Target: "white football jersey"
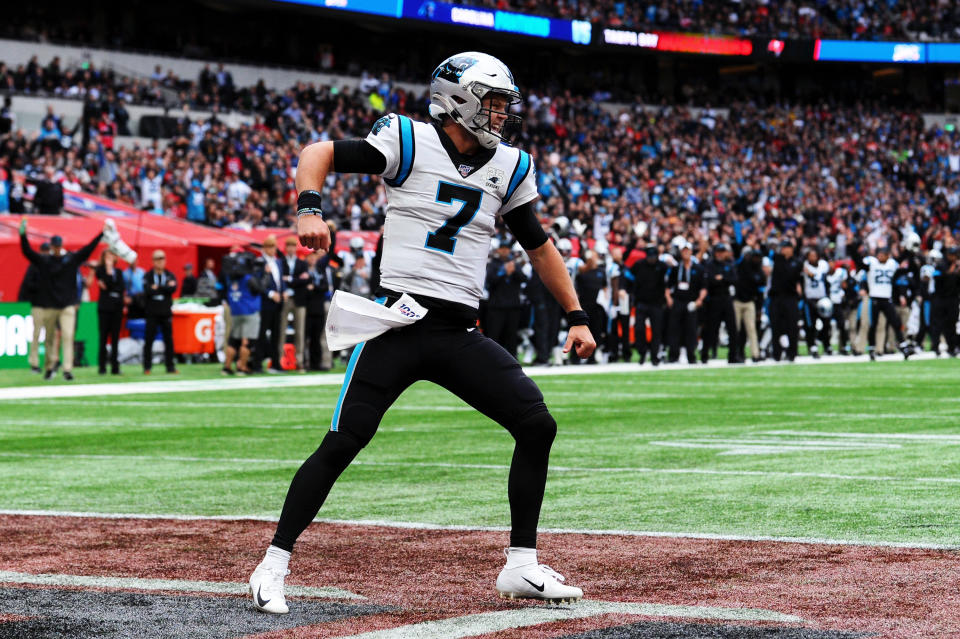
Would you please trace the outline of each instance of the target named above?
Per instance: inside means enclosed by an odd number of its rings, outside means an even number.
[[[816,300],[824,297],[828,295],[826,284],[826,276],[830,271],[828,263],[822,259],[815,265],[811,265],[806,259],[803,264],[803,280],[804,296],[808,299]]]
[[[845,290],[842,285],[846,280],[848,276],[846,269],[839,267],[831,273],[827,275],[827,280],[831,301],[835,304],[841,304],[845,298]]]
[[[390,114],[377,121],[366,140],[386,157],[385,179],[387,200],[380,282],[386,289],[423,295],[477,307],[483,291],[488,255],[496,217],[537,198],[535,169],[528,153],[506,145],[498,145],[486,162],[471,162],[444,147],[438,131],[433,125],[414,121],[405,116]]]
[[[866,267],[868,291],[869,297],[881,299],[891,299],[894,276],[899,267],[898,263],[890,257],[886,262],[881,263],[876,257],[868,256],[863,261]]]

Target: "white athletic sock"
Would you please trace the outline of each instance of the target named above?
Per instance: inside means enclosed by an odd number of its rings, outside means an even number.
[[[265,566],[284,571],[288,570],[288,565],[291,553],[275,546],[271,545],[266,552],[263,562],[262,562]]]
[[[507,557],[506,568],[510,569],[532,564],[537,564],[537,551],[535,548],[509,547],[507,550]]]

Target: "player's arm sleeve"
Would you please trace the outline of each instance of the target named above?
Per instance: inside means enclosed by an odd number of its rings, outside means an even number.
[[[506,193],[503,198],[500,212],[502,216],[520,206],[534,201],[538,196],[535,167],[531,155],[523,151],[519,151],[518,158],[509,178]]]
[[[400,117],[391,113],[377,120],[370,132],[364,140],[384,157],[384,164],[382,170],[377,173],[389,178],[396,176],[400,166],[402,152],[401,145],[401,124]],[[334,162],[337,171],[347,171],[341,168],[337,156],[336,143]]]
[[[358,173],[382,175],[386,169],[387,161],[384,154],[366,140],[356,139],[352,140],[342,140],[333,142],[334,158],[333,171],[340,173]]]
[[[515,208],[503,215],[503,219],[513,235],[525,250],[530,250],[538,248],[544,244],[548,238],[536,216],[532,201],[529,201]]]

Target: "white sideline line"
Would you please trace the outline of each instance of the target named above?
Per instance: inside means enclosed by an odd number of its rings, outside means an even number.
[[[595,467],[551,466],[548,471],[559,473],[654,474],[736,476],[791,478],[831,479],[847,481],[960,484],[960,478],[946,477],[903,477],[779,471],[716,470],[689,468]],[[299,465],[303,463],[302,459],[242,458],[229,458],[173,456],[90,454],[34,453],[0,452],[0,458],[120,460],[188,462],[224,464],[260,464]],[[350,466],[440,468],[494,470],[509,470],[511,466],[503,464],[477,464],[434,462],[395,462],[355,460]],[[722,448],[737,448],[725,444]],[[801,450],[812,450],[809,446]]]
[[[692,539],[732,541],[792,543],[815,545],[827,545],[951,551],[960,549],[960,544],[944,544],[921,542],[904,542],[872,541],[806,537],[791,537],[736,535],[696,532],[682,532],[556,528],[540,528],[538,532],[546,534],[645,537],[676,539]],[[87,512],[47,510],[0,509],[0,515],[83,518],[186,521],[256,521],[277,523],[278,517],[256,515],[197,515]],[[325,524],[380,527],[402,529],[473,532],[506,532],[510,530],[507,526],[483,526],[447,525],[419,522],[403,522],[388,520],[346,520],[327,518],[317,518],[313,522]]]
[[[88,576],[57,574],[37,574],[7,571],[0,571],[0,583],[42,585],[76,587],[85,587],[163,591],[218,593],[227,594],[248,594],[248,584],[244,583],[132,578],[126,577]],[[340,588],[285,585],[287,595],[316,598],[337,599],[365,599],[365,597]]]
[[[729,621],[769,621],[785,623],[803,623],[803,619],[799,617],[762,609],[667,605],[659,604],[611,602],[583,600],[568,607],[532,607],[474,614],[351,635],[342,639],[460,639],[488,634],[505,630],[527,627],[562,620],[579,619],[602,615],[613,614],[724,620]]]
[[[233,378],[69,385],[71,384],[0,388],[0,401],[11,400],[123,395],[178,393],[200,391],[214,391],[321,386],[341,386],[343,379],[342,373],[321,375],[309,375],[259,376],[243,378]],[[838,364],[869,361],[867,357],[824,356],[817,360],[805,355],[791,364],[770,361],[733,367],[721,360],[712,360],[707,365],[663,364],[656,368],[649,364],[621,363],[598,365],[562,366],[545,368],[535,367],[525,367],[523,372],[532,377],[554,377],[559,376],[614,373],[634,374],[658,371],[694,372],[709,369],[743,370],[762,367]],[[933,353],[926,352],[911,356],[916,360],[935,360]]]

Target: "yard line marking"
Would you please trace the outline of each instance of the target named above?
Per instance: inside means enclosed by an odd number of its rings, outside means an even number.
[[[689,449],[722,450],[721,455],[742,455],[777,454],[799,452],[842,452],[852,450],[878,450],[901,449],[900,445],[896,444],[840,442],[796,443],[791,441],[775,442],[777,441],[757,442],[730,440],[731,441],[691,440],[659,441],[649,441],[649,445],[663,447]]]
[[[805,478],[850,481],[920,483],[960,484],[960,478],[948,477],[911,477],[850,475],[827,473],[777,471],[723,470],[688,468],[618,467],[582,467],[557,465],[549,468],[550,472],[560,473],[655,474],[686,474],[714,476],[745,476],[775,478]],[[302,465],[303,459],[245,458],[228,458],[206,457],[66,453],[24,453],[0,451],[0,458],[47,459],[75,459],[189,462],[223,464],[261,464]],[[482,464],[435,462],[354,460],[350,466],[441,468],[476,470],[509,470],[511,466],[504,464]]]
[[[696,532],[672,531],[645,531],[610,529],[540,528],[539,533],[665,538],[674,539],[696,539],[726,541],[793,543],[813,545],[825,545],[954,551],[960,549],[960,544],[943,544],[923,542],[901,542],[837,539],[806,537],[784,537],[753,535],[738,535]],[[113,520],[228,521],[256,521],[272,523],[279,522],[276,516],[251,515],[197,515],[142,513],[115,513],[48,510],[0,509],[0,515],[82,518],[95,518]],[[347,520],[328,518],[315,518],[313,522],[325,524],[392,528],[401,529],[470,532],[507,532],[511,528],[504,526],[483,526],[406,522],[387,520]]]
[[[0,571],[0,583],[26,584],[39,585],[125,589],[161,591],[196,592],[232,594],[247,594],[249,585],[245,583],[133,578],[127,577],[90,576],[58,574],[37,574],[7,571]],[[340,588],[296,586],[287,584],[284,589],[288,595],[316,598],[335,599],[366,599],[362,596]]]
[[[723,620],[728,621],[768,621],[786,623],[803,623],[803,618],[768,610],[747,608],[728,608],[704,606],[687,606],[641,603],[627,603],[582,600],[578,603],[565,607],[543,606],[481,613],[419,623],[382,630],[368,632],[347,636],[342,639],[460,639],[488,634],[505,630],[528,627],[561,620],[581,619],[596,616],[612,614]]]
[[[343,381],[343,374],[323,374],[319,375],[296,376],[292,375],[237,378],[66,385],[44,385],[0,388],[0,401],[13,400],[122,395],[176,393],[202,391],[222,391],[254,389],[329,386],[340,386]],[[838,364],[866,361],[866,356],[855,357],[825,356],[817,360],[805,355],[791,364],[769,361],[731,368],[725,361],[711,360],[707,366],[682,364],[662,364],[658,367],[626,363],[541,368],[528,366],[523,372],[532,377],[563,377],[573,375],[618,374],[635,374],[666,371],[686,373],[691,372],[699,373],[705,370],[746,370],[771,367]],[[933,353],[925,352],[912,356],[912,360],[935,359]],[[960,401],[955,397],[944,401]]]
[[[960,443],[960,434],[951,435],[945,434],[901,433],[863,433],[816,431],[774,430],[776,431],[763,431],[763,434],[778,435],[793,435],[816,436],[827,438],[876,439],[891,439],[913,441],[942,441],[950,443]]]
[[[137,400],[127,401],[54,399],[49,401],[43,400],[34,400],[12,401],[8,403],[49,406],[136,407],[153,407],[169,409],[186,408],[199,408],[236,409],[259,408],[282,409],[301,408],[323,410],[334,409],[335,403],[327,403],[314,402],[304,403],[278,402],[235,402],[227,400],[220,402],[145,401]],[[473,411],[476,410],[466,404],[458,405],[413,405],[393,404],[389,410],[416,411],[430,410],[435,411]]]
[[[800,448],[804,447],[827,446],[831,448],[871,448],[900,449],[904,447],[899,444],[872,442],[842,441],[799,439],[785,439],[775,438],[753,439],[745,437],[741,438],[706,437],[686,438],[672,441],[682,442],[705,443],[716,443],[740,445],[786,445]],[[669,444],[671,441],[652,441],[651,444]],[[799,434],[803,434],[803,431],[795,431]]]

